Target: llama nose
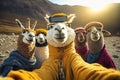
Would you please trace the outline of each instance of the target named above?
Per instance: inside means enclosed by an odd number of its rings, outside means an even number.
[[[32,42],[33,40],[33,38],[31,38],[28,40]]]
[[[62,30],[60,29],[55,28],[55,30],[57,30],[60,34]]]
[[[30,38],[35,37],[33,35],[29,34],[29,37],[32,37]]]
[[[96,31],[91,32],[94,34],[95,34],[98,32]]]
[[[39,40],[43,40],[43,38],[39,38]]]
[[[60,29],[56,28],[54,29],[57,30],[60,34],[64,28],[58,28]]]
[[[30,34],[28,35],[29,37],[29,41],[31,41],[32,43],[33,39],[34,36]]]

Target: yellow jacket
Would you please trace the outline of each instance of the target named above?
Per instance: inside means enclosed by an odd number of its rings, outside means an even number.
[[[113,69],[107,69],[96,63],[94,64],[89,64],[83,61],[83,60],[75,51],[74,47],[74,43],[73,42],[67,46],[63,48],[56,48],[49,45],[50,55],[49,59],[47,60],[43,63],[41,68],[39,69],[37,69],[31,72],[26,71],[22,70],[16,71],[11,71],[8,75],[8,77],[10,77],[16,80],[58,80],[58,75],[59,59],[61,54],[63,54],[63,66],[65,74],[66,80],[120,80],[120,72]],[[7,78],[6,76],[6,80],[13,80],[11,79],[7,79]]]

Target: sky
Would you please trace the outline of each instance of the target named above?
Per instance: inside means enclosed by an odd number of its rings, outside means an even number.
[[[94,10],[99,10],[103,8],[106,4],[115,3],[120,3],[120,0],[48,0],[54,3],[62,5],[67,5],[65,4],[70,5],[76,5],[85,6],[90,8]]]
[[[89,5],[101,4],[114,3],[120,3],[120,0],[48,0],[54,3],[56,3],[62,5],[66,4],[71,5],[77,5],[88,6],[86,5],[90,6]]]

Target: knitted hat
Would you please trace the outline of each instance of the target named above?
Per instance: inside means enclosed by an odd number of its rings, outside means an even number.
[[[63,22],[67,21],[67,14],[63,13],[56,13],[54,14],[50,17],[49,18],[50,23],[51,22],[56,22],[54,23],[59,22]]]
[[[57,14],[53,14],[52,17],[56,17],[63,16],[67,16],[67,14],[63,13],[55,13]]]
[[[81,27],[77,27],[79,28],[75,28],[75,33],[81,32],[85,32],[86,34],[86,32],[85,28]]]
[[[104,26],[103,25],[101,22],[93,21],[91,22],[90,22],[83,27],[86,29],[86,30],[91,27],[94,26],[100,27],[102,30]]]
[[[47,30],[45,29],[42,28],[34,30],[36,31],[36,35],[38,35],[40,33],[47,34]]]

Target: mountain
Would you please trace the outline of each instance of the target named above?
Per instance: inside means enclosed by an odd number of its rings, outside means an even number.
[[[89,8],[81,6],[74,6],[62,5],[54,4],[47,0],[1,0],[0,3],[0,28],[5,26],[2,25],[6,25],[10,27],[16,27],[15,20],[15,18],[21,19],[20,20],[25,23],[22,23],[25,25],[26,18],[29,17],[33,20],[38,20],[38,24],[37,27],[41,27],[46,28],[46,23],[44,19],[44,16],[47,14],[51,15],[51,14],[60,12],[64,12],[68,14],[72,13],[76,14],[77,17],[76,18],[72,24],[73,28],[81,26],[83,26],[89,22],[92,21],[98,21],[102,22],[105,26],[105,30],[106,29],[113,33],[120,32],[120,15],[120,3],[109,4],[107,10],[102,12],[98,14],[95,14],[91,13]]]

